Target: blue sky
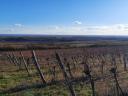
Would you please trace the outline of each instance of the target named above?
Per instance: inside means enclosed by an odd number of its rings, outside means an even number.
[[[0,0],[0,33],[3,34],[48,34],[55,35],[53,34],[66,35],[117,35],[128,35],[128,31],[127,33],[128,27],[128,0]]]

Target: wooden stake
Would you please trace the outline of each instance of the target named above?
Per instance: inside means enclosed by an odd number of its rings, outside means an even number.
[[[61,59],[58,53],[55,53],[56,57],[56,58],[58,61],[58,63],[62,71],[65,78],[66,83],[68,87],[71,94],[71,96],[76,96],[76,95],[73,88],[72,84],[69,80],[66,70],[63,63],[62,64]]]
[[[21,51],[20,53],[21,57],[22,57],[23,63],[28,74],[30,77],[30,74],[27,64],[23,55]]]
[[[45,81],[43,73],[41,71],[40,65],[38,63],[36,55],[34,50],[33,49],[32,54],[33,60],[37,70],[38,71],[40,76],[43,83],[46,83],[46,81]]]

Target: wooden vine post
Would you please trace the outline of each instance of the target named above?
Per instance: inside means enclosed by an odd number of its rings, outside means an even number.
[[[92,95],[95,96],[96,96],[95,93],[95,86],[94,81],[90,72],[91,72],[88,65],[86,64],[84,64],[84,72],[89,78],[91,85],[92,91]]]
[[[128,54],[124,53],[123,58],[124,67],[124,71],[127,71],[127,55]]]
[[[114,66],[113,68],[111,68],[110,72],[112,73],[115,80],[115,84],[116,82],[115,86],[116,84],[117,96],[120,96],[119,90],[121,92],[121,96],[125,96],[118,82],[117,76],[116,69]]]
[[[55,53],[56,57],[56,58],[58,61],[58,63],[62,71],[65,78],[66,84],[68,87],[71,94],[71,96],[76,96],[76,95],[71,82],[70,81],[65,68],[63,63],[62,62],[60,57],[58,53]]]
[[[30,73],[25,59],[21,51],[20,54],[23,61],[23,63],[28,74],[29,77],[30,75]]]
[[[70,65],[66,58],[64,58],[65,64],[66,64],[67,70],[71,78],[74,78],[72,74]]]
[[[14,64],[16,66],[15,64],[12,60],[10,54],[6,54],[7,58],[9,62]]]
[[[20,68],[18,69],[21,70],[22,69],[20,64],[17,58],[14,54],[13,52],[12,54],[12,60],[15,64],[16,65]]]
[[[38,71],[41,78],[42,82],[46,84],[46,79],[45,81],[44,76],[42,72],[41,71],[40,65],[38,63],[36,55],[34,49],[32,52],[32,57],[37,70]]]

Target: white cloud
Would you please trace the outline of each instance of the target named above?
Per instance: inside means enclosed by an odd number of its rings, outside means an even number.
[[[24,24],[24,26],[21,24],[22,25],[18,24],[14,25],[16,26],[8,26],[0,27],[0,33],[3,34],[42,34],[57,35],[55,34],[60,35],[128,35],[128,24],[118,24],[110,25],[94,26],[95,25],[91,26],[86,26],[82,25],[76,26],[74,25],[66,26],[67,25],[63,26],[65,25],[61,26],[54,25],[48,26],[25,26]]]
[[[23,25],[19,23],[13,25],[17,27],[22,27]]]
[[[80,25],[83,23],[80,21],[74,21],[75,24]]]

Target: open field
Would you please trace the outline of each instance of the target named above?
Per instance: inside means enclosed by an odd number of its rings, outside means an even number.
[[[1,42],[0,45],[1,52],[0,53],[0,96],[71,96],[110,96],[128,96],[128,71],[127,73],[128,67],[128,42],[126,41],[112,40],[111,42],[108,40],[98,41],[85,41],[65,42],[49,43],[51,44],[45,43],[34,43],[24,42],[26,43],[20,42]]]

